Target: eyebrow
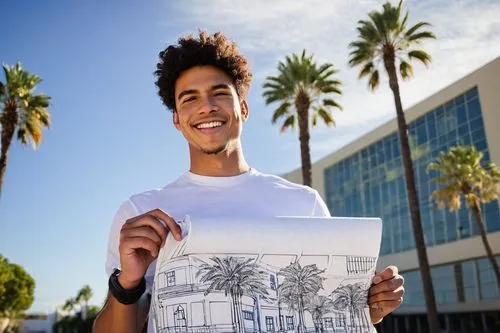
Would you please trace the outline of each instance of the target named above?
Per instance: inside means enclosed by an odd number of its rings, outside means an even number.
[[[189,90],[185,90],[180,93],[177,98],[179,100],[181,100],[181,98],[187,95],[194,94],[198,92],[198,90],[194,89],[187,89]],[[212,91],[220,89],[230,89],[230,85],[229,84],[221,83],[223,84],[219,84],[213,85],[210,89],[210,91]]]

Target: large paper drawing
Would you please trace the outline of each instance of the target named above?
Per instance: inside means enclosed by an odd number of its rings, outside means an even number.
[[[263,332],[303,333],[352,332],[361,333],[376,332],[370,320],[367,302],[368,291],[377,261],[382,227],[379,219],[308,218],[286,217],[267,220],[230,220],[191,219],[187,217],[181,224],[185,237],[180,243],[170,239],[160,253],[156,268],[152,299],[152,324],[156,333],[210,333],[229,332],[240,333]]]

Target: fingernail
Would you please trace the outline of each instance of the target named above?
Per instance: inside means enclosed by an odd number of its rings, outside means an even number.
[[[380,283],[382,280],[379,276],[375,276],[373,279],[373,283],[376,284]]]

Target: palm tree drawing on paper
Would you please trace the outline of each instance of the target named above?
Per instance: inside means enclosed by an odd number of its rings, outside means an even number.
[[[331,293],[334,309],[341,311],[348,311],[350,316],[350,333],[368,332],[369,326],[369,322],[364,310],[367,306],[367,292],[362,283],[355,283],[357,284],[352,284],[340,286]]]
[[[279,285],[278,289],[281,296],[281,301],[288,305],[291,311],[296,311],[298,315],[298,321],[297,332],[302,333],[306,331],[304,318],[305,306],[305,302],[310,298],[317,294],[319,290],[323,288],[323,281],[326,279],[320,275],[325,271],[320,269],[314,264],[302,267],[298,262],[295,262],[282,269],[277,273],[283,277],[283,282]]]
[[[236,333],[245,333],[245,329],[243,316],[242,299],[244,295],[252,297],[255,301],[259,297],[266,299],[269,298],[267,287],[263,282],[265,279],[264,272],[260,270],[254,259],[248,258],[228,256],[223,258],[217,257],[212,257],[213,264],[204,263],[200,266],[200,270],[197,272],[196,277],[201,277],[200,282],[209,284],[208,288],[205,292],[205,296],[213,292],[224,292],[225,296],[230,297],[232,308],[232,324]]]
[[[323,318],[326,314],[330,312],[334,309],[332,300],[325,296],[319,295],[315,295],[307,300],[305,306],[305,311],[309,312],[312,316],[315,327],[316,333],[324,333]]]

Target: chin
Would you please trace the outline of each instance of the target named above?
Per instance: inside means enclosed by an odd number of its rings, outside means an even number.
[[[204,154],[211,155],[215,155],[220,153],[226,150],[227,148],[227,144],[217,147],[205,148],[201,148],[201,152]]]

